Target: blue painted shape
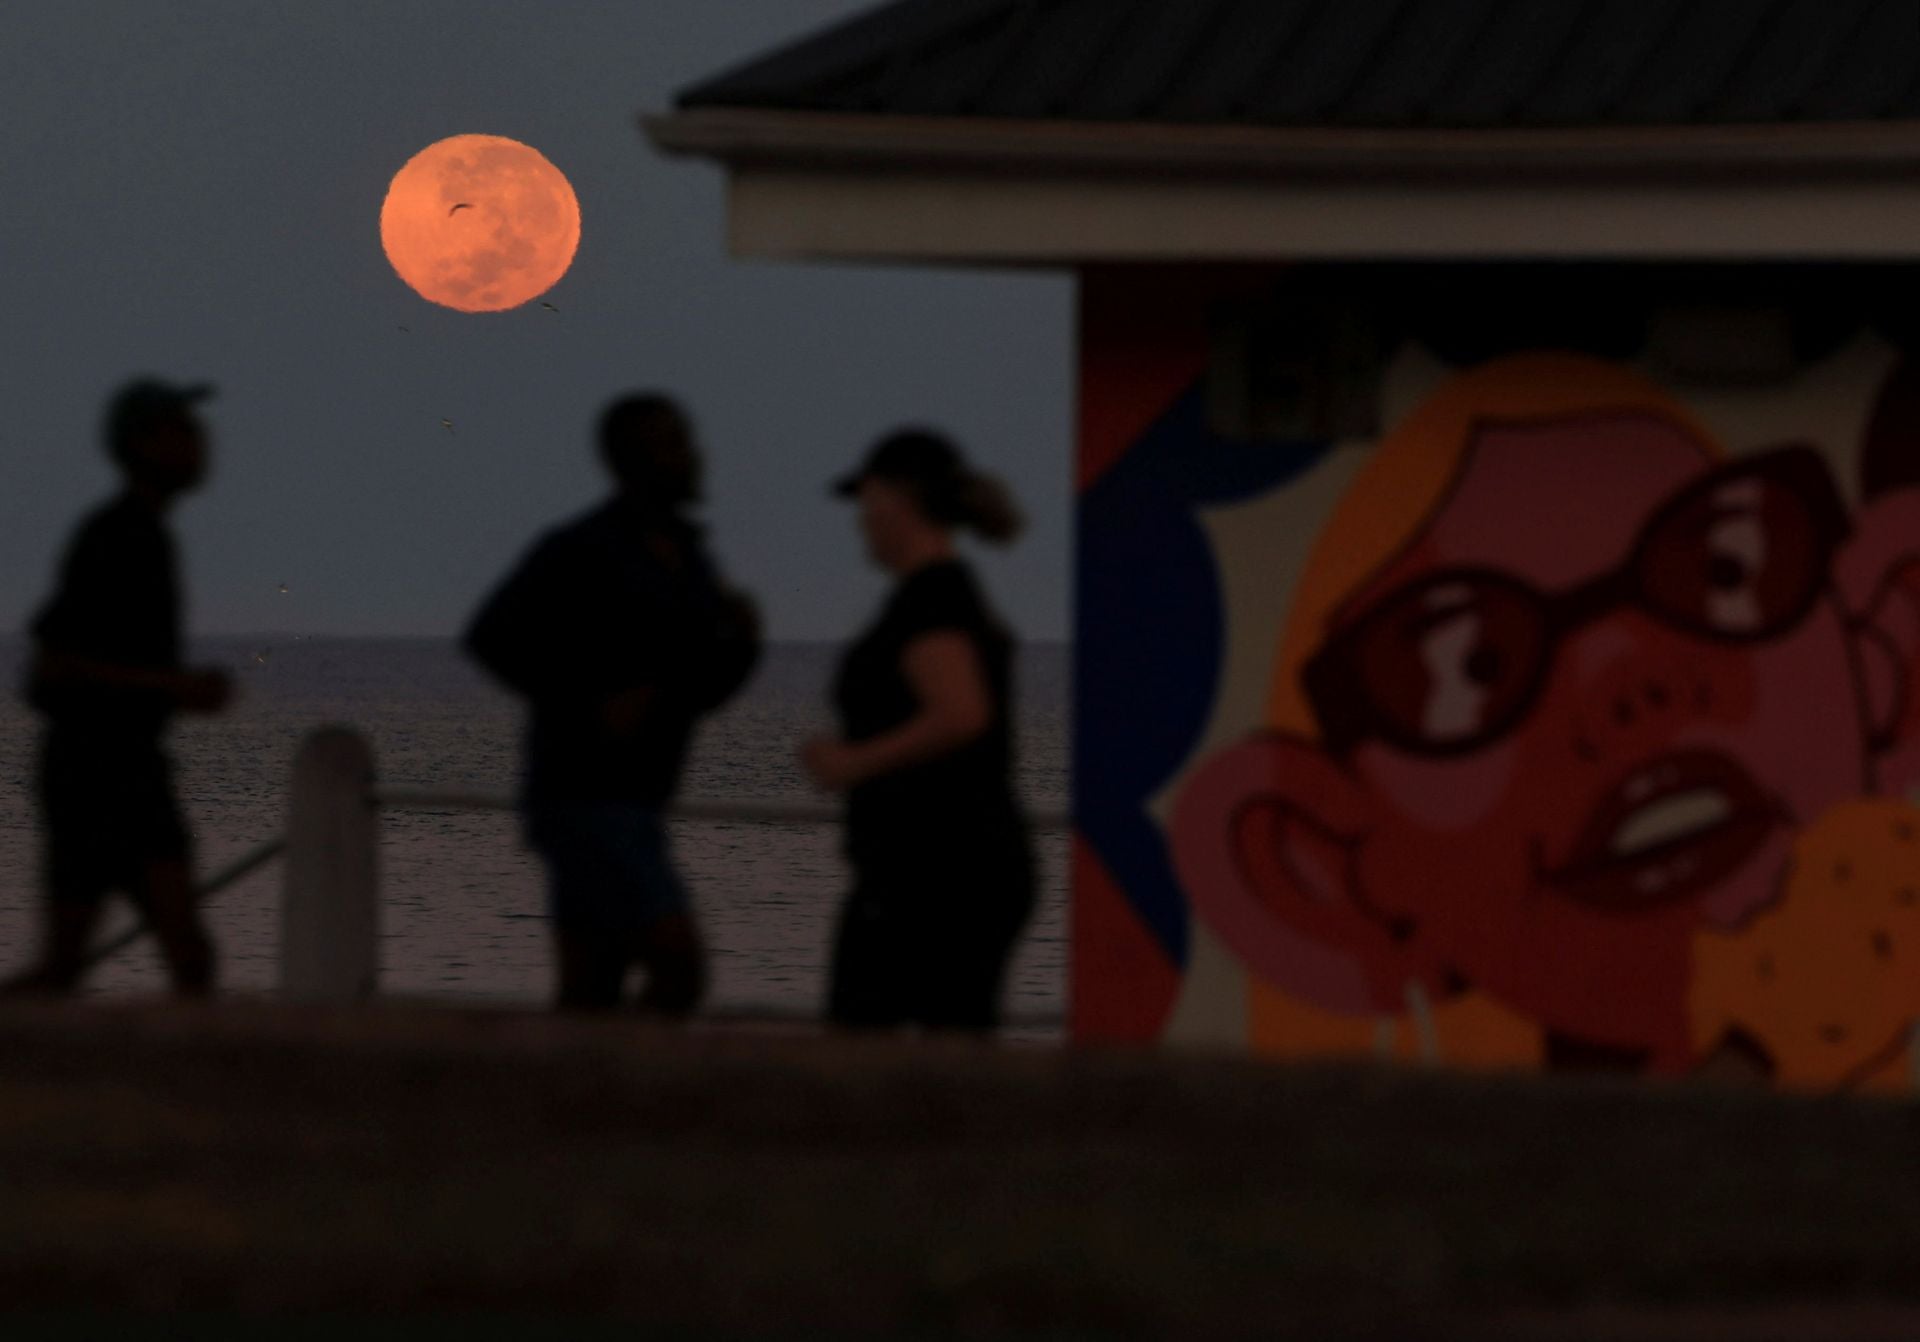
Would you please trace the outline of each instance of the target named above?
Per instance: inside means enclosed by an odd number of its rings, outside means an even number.
[[[1175,877],[1164,834],[1144,808],[1190,753],[1212,710],[1226,640],[1217,564],[1198,516],[1199,510],[1250,499],[1285,485],[1321,462],[1333,445],[1323,440],[1240,442],[1221,438],[1208,423],[1204,383],[1180,397],[1125,456],[1081,494],[1077,533],[1075,808],[1077,825],[1174,963],[1185,966],[1188,948],[1188,909]]]

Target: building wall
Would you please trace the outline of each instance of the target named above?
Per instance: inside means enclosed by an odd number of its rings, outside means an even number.
[[[1080,1038],[1218,1044],[1289,1056],[1378,1052],[1469,1065],[1759,1072],[1787,1085],[1902,1085],[1907,1035],[1920,1010],[1920,813],[1905,800],[1920,778],[1920,402],[1904,272],[1663,267],[1098,269],[1083,276],[1074,1025]],[[1250,369],[1265,412],[1236,417]]]

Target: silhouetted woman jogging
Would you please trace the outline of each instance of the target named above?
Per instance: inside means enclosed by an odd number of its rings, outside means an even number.
[[[952,443],[932,432],[904,431],[882,440],[859,471],[837,484],[837,493],[856,500],[869,555],[898,580],[877,621],[845,652],[833,690],[842,736],[813,740],[803,750],[804,765],[821,786],[847,794],[846,850],[854,871],[854,887],[839,920],[827,1014],[836,1024],[871,1028],[916,1023],[935,1029],[989,1031],[997,1024],[1000,990],[1010,952],[1033,907],[1033,876],[1026,825],[1012,792],[1011,686],[1013,641],[954,548],[957,528],[1004,545],[1019,533],[1022,518],[1002,484],[969,469]]]

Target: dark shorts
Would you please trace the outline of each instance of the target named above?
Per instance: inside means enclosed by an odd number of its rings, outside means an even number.
[[[998,1026],[1002,988],[1010,959],[1034,906],[1033,870],[1024,846],[993,844],[973,860],[856,867],[856,886],[842,911],[836,935],[828,1008],[829,1019],[849,1027],[888,1027],[911,1023],[942,1030],[989,1031]]]
[[[108,746],[48,741],[42,750],[39,793],[44,829],[44,868],[47,893],[55,901],[95,901],[114,891],[137,889],[149,863],[189,858],[191,838],[174,795],[169,761],[156,745]]]
[[[667,915],[686,913],[691,908],[687,890],[673,865],[668,840],[659,812],[646,804],[612,801],[537,801],[526,804],[523,821],[528,842],[542,858],[549,872],[549,912],[556,925],[568,931],[617,933],[645,931]]]

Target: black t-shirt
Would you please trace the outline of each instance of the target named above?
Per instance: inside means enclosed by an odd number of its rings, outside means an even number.
[[[63,559],[55,591],[31,624],[31,633],[41,648],[92,661],[148,670],[177,670],[181,660],[181,618],[174,545],[159,516],[125,495],[100,508],[82,521]],[[170,702],[158,693],[80,684],[29,687],[31,698],[59,734],[130,744],[156,741],[171,712]]]
[[[919,569],[897,586],[876,622],[845,654],[833,690],[843,736],[854,743],[886,734],[915,717],[920,707],[904,666],[905,653],[916,640],[933,633],[950,632],[965,636],[980,658],[990,698],[993,720],[984,736],[944,756],[866,781],[853,789],[848,801],[848,849],[855,862],[884,863],[895,858],[920,863],[978,855],[1020,829],[1011,784],[1013,744],[1010,712],[1013,640],[987,603],[969,568],[954,560]]]
[[[677,787],[695,723],[739,689],[758,660],[758,642],[738,621],[698,528],[671,513],[647,511],[618,498],[545,536],[485,604],[468,631],[465,646],[490,672],[530,702],[526,789],[530,799],[627,800],[663,806]],[[608,697],[643,686],[653,687],[658,696],[644,726],[631,736],[614,737],[598,716]]]

